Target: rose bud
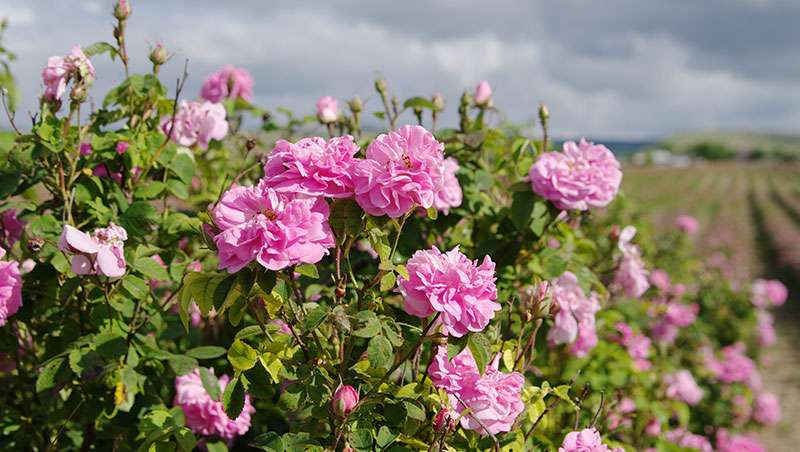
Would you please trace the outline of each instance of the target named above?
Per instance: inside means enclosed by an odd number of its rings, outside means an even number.
[[[359,401],[359,395],[355,388],[349,385],[341,385],[336,389],[331,402],[334,413],[340,417],[347,417],[355,408]]]
[[[492,99],[492,88],[486,80],[482,80],[477,86],[475,90],[474,97],[474,101],[476,106],[483,107],[491,107]]]

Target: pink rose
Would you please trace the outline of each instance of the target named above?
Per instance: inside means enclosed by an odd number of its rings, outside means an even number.
[[[21,292],[22,286],[22,279],[18,262],[4,259],[6,253],[5,249],[0,248],[0,326],[4,326],[7,322],[8,318],[16,314],[22,304]]]
[[[579,285],[576,276],[568,270],[552,283],[551,291],[554,308],[556,312],[553,325],[548,332],[547,339],[553,344],[568,344],[577,343],[572,352],[584,356],[597,342],[595,327],[595,314],[600,308],[597,294],[593,292],[587,298]]]
[[[107,165],[103,163],[95,166],[92,172],[93,175],[99,177],[103,178],[108,177],[115,181],[117,184],[122,185],[123,181],[123,177],[121,172],[113,172],[109,171]]]
[[[167,135],[172,127],[171,139],[181,146],[191,146],[196,144],[202,149],[207,149],[210,140],[222,140],[228,133],[228,123],[226,119],[226,111],[223,105],[218,103],[189,101],[183,100],[175,117],[174,126],[172,126],[172,116],[167,116],[162,120],[161,129]]]
[[[74,78],[83,80],[90,83],[94,80],[95,72],[93,65],[85,55],[80,46],[74,46],[71,51],[70,55],[62,57],[58,56],[49,57],[47,65],[42,71],[42,79],[45,89],[43,96],[46,101],[53,102],[60,100],[66,90],[69,80]]]
[[[587,210],[593,207],[603,207],[611,202],[618,192],[622,177],[619,163],[611,151],[602,145],[596,145],[583,139],[578,143],[570,141],[564,143],[562,152],[546,152],[540,155],[532,166],[529,175],[534,192],[551,201],[560,209]]]
[[[761,308],[766,308],[771,304],[777,306],[783,305],[788,297],[788,291],[785,285],[777,280],[770,280],[758,279],[753,282],[751,292],[751,301],[754,306]]]
[[[201,91],[201,97],[210,102],[216,103],[228,98],[233,99],[240,98],[248,101],[252,100],[254,82],[252,77],[246,69],[242,68],[238,68],[231,65],[226,65],[221,69],[207,77],[202,86]]]
[[[688,215],[679,215],[675,220],[675,224],[678,229],[683,232],[689,235],[693,235],[697,232],[699,228],[699,224],[696,218]]]
[[[270,187],[280,192],[289,192],[307,195],[339,198],[352,197],[354,188],[352,174],[353,168],[357,163],[355,156],[359,149],[350,135],[341,137],[335,137],[326,142],[322,137],[304,138],[293,144],[284,140],[278,140],[265,165],[265,177]]]
[[[490,85],[487,80],[483,80],[478,83],[475,89],[474,96],[474,101],[476,106],[483,107],[487,107],[491,106],[492,89]]]
[[[368,214],[375,216],[388,215],[393,218],[401,217],[415,207],[429,208],[434,205],[436,195],[444,184],[444,172],[445,166],[443,153],[444,145],[436,140],[433,135],[422,127],[406,125],[388,134],[380,134],[369,146],[366,153],[367,159],[360,162],[354,169],[355,196],[358,203]]]
[[[129,143],[125,141],[121,141],[116,143],[115,149],[117,153],[117,154],[121,155],[125,153],[129,147]]]
[[[718,359],[711,350],[707,349],[703,350],[705,365],[714,375],[719,380],[725,383],[732,383],[737,382],[758,385],[758,378],[755,362],[744,354],[745,349],[743,343],[736,343],[736,344],[724,347],[721,351],[722,358]]]
[[[670,278],[667,272],[661,269],[654,269],[650,274],[649,278],[652,285],[659,289],[660,291],[665,292],[669,290],[671,286]]]
[[[175,381],[176,394],[173,402],[173,406],[178,406],[183,410],[186,420],[186,424],[194,433],[205,436],[217,436],[229,440],[246,433],[251,427],[251,415],[256,411],[251,403],[249,394],[245,394],[244,406],[238,417],[232,421],[225,413],[222,401],[212,399],[203,386],[198,368],[185,375],[178,376]],[[230,380],[229,376],[223,375],[218,378],[220,393],[224,391]],[[208,370],[213,374],[213,369]]]
[[[627,226],[621,231],[618,246],[622,254],[619,260],[614,282],[617,286],[621,288],[628,297],[635,298],[641,297],[649,287],[648,272],[641,257],[639,247],[631,243],[632,240],[636,233],[636,228],[632,226]]]
[[[444,254],[435,247],[429,250],[418,250],[407,263],[408,279],[401,277],[398,282],[399,291],[404,297],[404,309],[408,314],[424,318],[436,312],[441,312],[440,318],[449,335],[460,337],[471,331],[475,332],[483,330],[501,306],[493,301],[497,296],[494,273],[495,266],[489,256],[485,256],[483,262],[479,265],[462,254],[457,247]]]
[[[462,190],[456,175],[459,168],[458,161],[451,157],[444,160],[443,173],[443,179],[441,184],[436,193],[434,200],[434,206],[437,210],[443,212],[446,216],[449,212],[449,209],[457,207],[461,205],[463,196]]]
[[[773,425],[779,423],[782,416],[780,403],[777,397],[771,393],[762,393],[756,397],[753,417],[756,421],[764,425]]]
[[[646,370],[650,368],[651,364],[649,360],[651,342],[649,338],[643,335],[634,333],[630,326],[622,322],[616,324],[617,331],[619,334],[618,342],[625,347],[634,363],[634,367],[638,370]]]
[[[696,405],[702,399],[704,394],[702,389],[696,383],[691,373],[687,370],[680,370],[670,374],[663,375],[663,381],[666,386],[666,394],[669,398],[682,401],[690,405]]]
[[[266,268],[276,271],[299,263],[318,263],[335,244],[332,232],[328,224],[329,208],[323,198],[310,198],[294,196],[288,193],[278,193],[262,180],[257,186],[235,187],[227,191],[211,212],[216,224],[222,231],[213,238],[219,251],[220,267],[233,274],[254,260]]]
[[[717,430],[716,447],[717,452],[765,452],[765,449],[757,439],[753,436],[742,434],[731,434],[725,429]]]
[[[78,275],[87,275],[91,274],[104,275],[110,277],[119,277],[125,274],[126,264],[123,249],[123,243],[128,237],[125,229],[110,222],[107,228],[96,228],[91,236],[69,225],[65,225],[59,240],[58,247],[62,252],[72,255],[71,264],[72,271]]]
[[[456,428],[458,421],[458,414],[448,407],[444,407],[438,411],[433,420],[433,427],[435,432],[447,432],[452,431]]]
[[[317,116],[320,122],[324,124],[333,123],[337,121],[339,114],[337,101],[334,97],[328,96],[324,96],[319,98],[316,104]]]
[[[757,313],[757,320],[759,344],[763,346],[770,346],[775,344],[777,339],[776,333],[774,327],[774,323],[773,316],[769,313],[760,309]]]
[[[645,428],[645,432],[648,436],[655,437],[659,436],[661,432],[661,425],[657,418],[653,418],[648,423]]]
[[[624,452],[623,448],[610,448],[602,442],[602,439],[598,431],[594,428],[588,428],[581,431],[574,431],[567,434],[558,452]]]
[[[340,417],[347,417],[355,408],[359,402],[359,395],[356,389],[349,385],[340,385],[333,394],[331,405],[334,413]]]
[[[79,145],[79,154],[82,156],[86,156],[91,155],[93,150],[90,142],[84,142]]]
[[[679,429],[666,432],[664,436],[666,440],[684,448],[696,449],[701,452],[713,452],[713,448],[709,440],[705,437],[679,428]]]
[[[9,250],[21,237],[25,226],[25,222],[17,218],[16,210],[10,209],[0,213],[0,244],[4,244]]]

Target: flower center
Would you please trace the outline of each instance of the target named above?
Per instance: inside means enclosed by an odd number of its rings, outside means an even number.
[[[402,160],[405,166],[409,169],[413,168],[412,167],[412,163],[410,157],[404,154],[402,157]]]

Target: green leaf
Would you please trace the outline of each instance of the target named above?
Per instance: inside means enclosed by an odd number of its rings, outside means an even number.
[[[150,289],[146,281],[136,276],[132,275],[127,275],[122,281],[122,285],[124,289],[128,292],[133,299],[137,300],[141,300],[145,298],[149,293]]]
[[[367,353],[370,364],[373,368],[387,368],[392,365],[393,357],[393,351],[391,343],[384,337],[379,335],[374,337],[368,342]]]
[[[241,413],[244,406],[245,393],[243,385],[240,381],[238,374],[227,385],[223,394],[223,407],[225,412],[229,419],[236,420]]]
[[[200,346],[186,351],[186,355],[198,359],[212,359],[220,357],[226,353],[226,349],[222,347],[216,346]]]
[[[319,274],[315,264],[303,264],[295,267],[295,271],[300,274],[306,276],[316,279],[319,278]]]
[[[377,444],[378,448],[383,449],[390,445],[393,441],[394,442],[398,435],[392,432],[388,427],[384,425],[379,430],[377,436]]]
[[[214,295],[217,287],[228,275],[209,274],[193,272],[187,274],[184,278],[184,285],[204,315],[208,315],[211,308],[214,307]]]
[[[316,307],[316,308],[309,312],[305,320],[304,330],[307,332],[313,331],[323,323],[327,317],[330,311],[329,307],[325,305],[320,305]]]
[[[133,268],[143,274],[144,276],[161,281],[165,281],[169,280],[169,275],[166,268],[165,268],[158,262],[151,257],[140,257],[135,260],[133,264]]]
[[[221,393],[219,382],[216,376],[206,368],[202,367],[199,370],[201,381],[204,388],[211,398],[213,400],[219,400]]]
[[[193,370],[198,367],[198,363],[196,359],[187,356],[181,355],[170,355],[168,362],[170,366],[177,375],[185,375]]]
[[[195,163],[189,155],[180,152],[176,154],[169,167],[185,184],[189,184],[195,173]]]
[[[396,283],[396,277],[394,272],[388,272],[381,278],[380,283],[380,291],[386,291],[390,290],[394,288]]]
[[[371,431],[368,429],[358,429],[353,432],[350,436],[350,445],[358,451],[372,451],[373,439]]]
[[[220,441],[215,441],[217,442],[213,442],[207,443],[205,444],[206,450],[208,452],[228,452],[228,448],[226,444],[225,443]]]
[[[197,440],[191,430],[185,427],[179,427],[173,434],[181,450],[185,452],[190,452],[194,450],[197,444]]]
[[[66,362],[65,358],[61,357],[49,361],[39,372],[35,387],[37,394],[53,388],[68,377],[70,370]]]
[[[188,199],[189,195],[188,185],[180,180],[169,178],[166,185],[169,191],[175,196],[180,199]]]
[[[472,354],[480,373],[483,374],[488,364],[491,357],[491,344],[488,338],[483,333],[472,332],[467,341],[467,346]]]
[[[162,182],[158,181],[151,181],[143,185],[141,185],[135,190],[134,197],[138,199],[144,199],[146,200],[155,198],[164,190],[165,186]]]
[[[268,432],[259,435],[253,439],[249,446],[269,452],[284,452],[284,445],[281,436],[274,432]]]
[[[243,341],[236,339],[229,349],[227,355],[229,360],[235,369],[240,370],[248,370],[254,366],[258,357],[257,351]]]
[[[363,211],[357,203],[350,197],[345,199],[335,199],[331,205],[329,217],[329,224],[338,238],[342,238],[346,235],[355,236],[359,234],[364,226]]]
[[[519,232],[525,230],[529,222],[534,211],[534,202],[536,198],[533,192],[530,189],[526,191],[520,191],[514,192],[512,196],[511,217],[512,222]]]
[[[422,97],[412,97],[404,101],[403,106],[404,109],[413,108],[422,108],[434,110],[434,106],[433,103],[430,99]]]
[[[136,201],[129,206],[119,218],[120,225],[127,230],[129,237],[144,237],[149,231],[149,226],[157,221],[158,217],[157,213],[154,207],[145,201]]]

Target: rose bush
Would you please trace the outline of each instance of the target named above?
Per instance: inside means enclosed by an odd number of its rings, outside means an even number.
[[[655,237],[619,192],[622,168],[609,148],[580,139],[554,151],[546,130],[551,113],[540,106],[541,138],[526,136],[498,120],[488,81],[462,96],[457,128],[436,128],[445,101],[438,95],[397,100],[383,79],[375,83],[388,129],[375,134],[361,129],[362,102],[354,97],[343,110],[332,96],[321,96],[314,113],[300,119],[281,109],[284,118],[252,104],[254,80],[245,69],[227,66],[206,78],[200,93],[185,93],[183,80],[171,92],[157,76],[168,55],[160,43],[151,51],[152,73],[130,74],[124,32],[134,14],[128,1],[115,4],[115,43],[101,42],[46,61],[40,107],[30,130],[15,129],[14,147],[0,152],[0,374],[4,402],[0,407],[0,446],[5,450],[213,450],[257,448],[270,451],[321,450],[558,450],[562,451],[677,450],[760,450],[752,429],[781,421],[780,403],[762,387],[757,364],[760,347],[775,341],[768,307],[786,302],[787,290],[779,281],[758,280],[752,288],[736,286],[692,256],[689,236],[699,225],[682,217],[670,237]],[[108,56],[121,63],[126,78],[91,109],[87,105],[93,79],[111,76],[95,72],[91,60]],[[260,129],[240,128],[247,115]]]

